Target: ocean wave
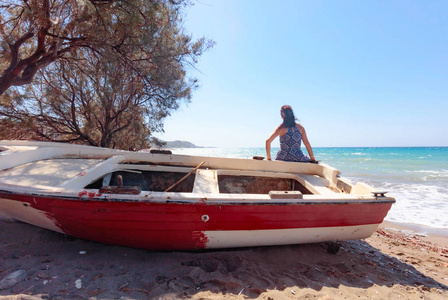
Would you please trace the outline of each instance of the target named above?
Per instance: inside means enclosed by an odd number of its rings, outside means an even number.
[[[444,186],[424,184],[400,184],[388,182],[379,182],[366,180],[364,182],[373,186],[379,190],[383,190],[387,192],[396,199],[396,203],[392,205],[392,207],[385,220],[399,222],[419,224],[435,228],[448,229],[448,215],[440,212],[448,212],[448,186]],[[356,178],[350,178],[350,182],[357,182]]]
[[[412,173],[422,173],[437,174],[448,175],[448,170],[404,170],[405,172]]]
[[[405,180],[415,179],[412,181],[419,181],[431,183],[436,183],[447,184],[448,186],[448,170],[417,170],[409,171],[411,170],[407,170],[405,171],[406,175],[404,179]]]

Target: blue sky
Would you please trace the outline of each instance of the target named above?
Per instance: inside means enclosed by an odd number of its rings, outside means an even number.
[[[448,146],[448,1],[329,1],[199,0],[189,9],[185,18],[185,27],[194,38],[207,37],[216,41],[216,46],[201,57],[196,70],[191,70],[191,75],[199,79],[200,88],[194,92],[191,103],[185,104],[165,120],[165,133],[156,136],[164,140],[186,140],[200,146],[229,147],[264,147],[266,139],[281,122],[280,107],[285,104],[291,105],[300,123],[305,126],[312,147],[389,146]],[[272,147],[278,146],[277,138]]]

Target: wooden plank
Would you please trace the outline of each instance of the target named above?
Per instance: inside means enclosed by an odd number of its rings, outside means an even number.
[[[303,194],[299,191],[270,191],[269,194],[270,198],[273,199],[301,199],[303,198]]]
[[[196,172],[196,176],[194,185],[193,189],[193,193],[219,193],[218,183],[217,178],[217,171],[215,170],[197,170]]]

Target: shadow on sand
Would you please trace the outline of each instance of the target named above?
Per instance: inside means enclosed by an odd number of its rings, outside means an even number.
[[[12,272],[24,269],[28,277],[9,288],[0,291],[0,296],[22,295],[22,299],[96,299],[156,299],[165,297],[169,299],[186,298],[248,298],[257,298],[265,292],[278,291],[300,299],[310,295],[317,297],[325,295],[325,289],[330,288],[346,294],[347,288],[366,289],[375,286],[391,288],[397,286],[414,289],[415,292],[434,292],[445,293],[448,287],[421,273],[411,264],[407,264],[396,258],[384,254],[364,241],[350,241],[340,243],[341,247],[337,254],[328,254],[325,243],[317,244],[239,249],[203,252],[156,252],[99,244],[73,238],[16,221],[0,220],[0,280]]]

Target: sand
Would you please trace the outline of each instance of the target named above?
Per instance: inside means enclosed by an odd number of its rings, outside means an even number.
[[[336,244],[328,243],[270,247],[262,247],[200,252],[157,252],[106,245],[77,239],[9,219],[0,218],[0,280],[20,269],[22,277],[13,286],[0,290],[0,299],[448,299],[448,237],[435,235],[423,236],[408,231],[404,233],[398,224],[383,223],[380,229],[371,237],[365,240],[339,242],[340,249],[335,255],[326,251]]]

